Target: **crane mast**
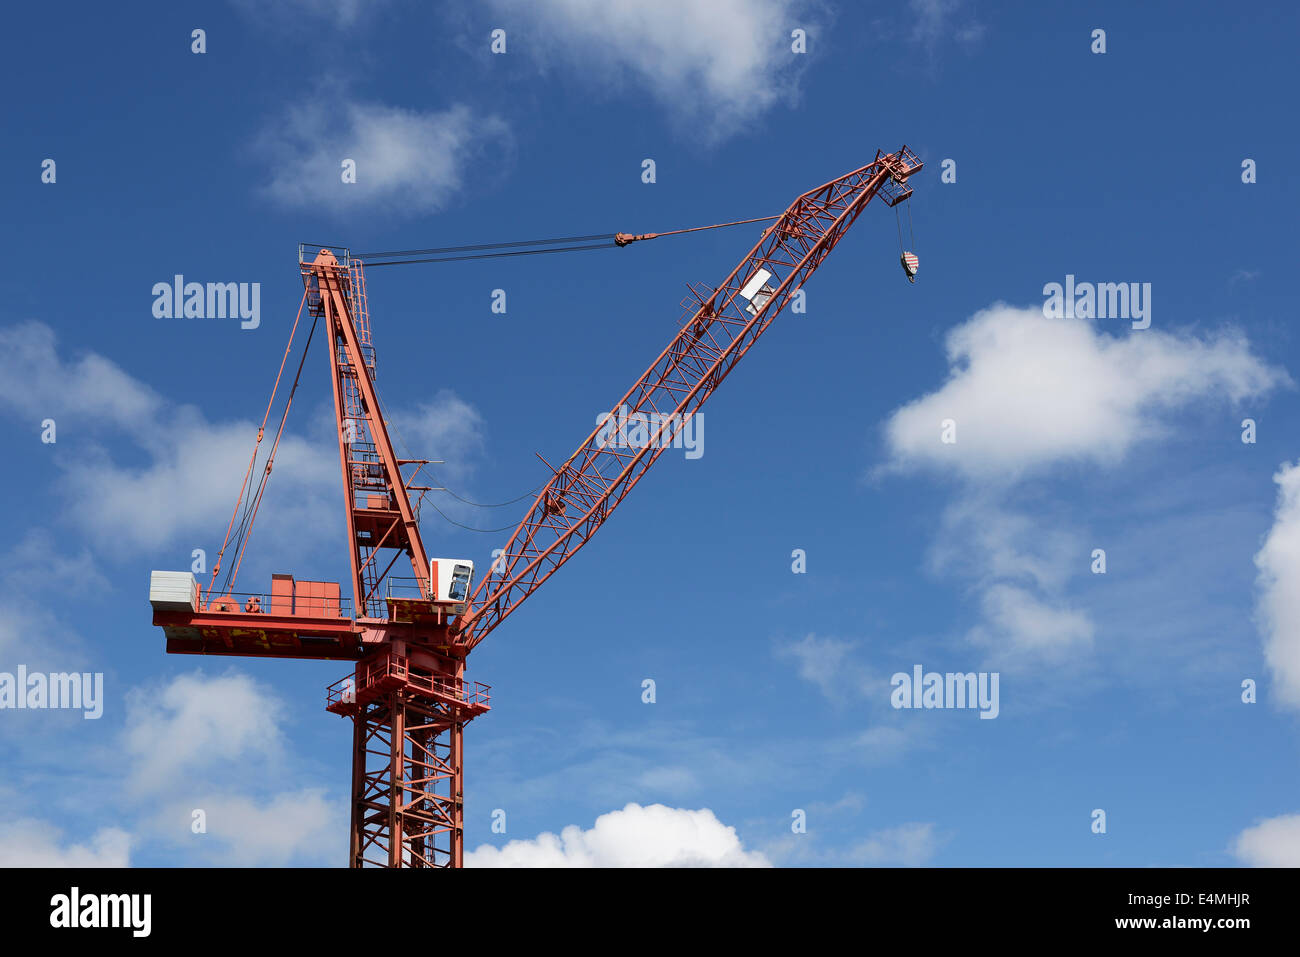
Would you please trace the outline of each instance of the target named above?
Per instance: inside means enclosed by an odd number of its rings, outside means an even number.
[[[464,727],[490,708],[489,687],[464,678],[468,653],[586,543],[804,284],[874,197],[894,206],[912,195],[907,179],[923,166],[906,146],[797,197],[718,287],[694,287],[689,317],[657,359],[614,406],[612,416],[626,409],[652,424],[648,442],[631,449],[607,442],[599,425],[545,483],[499,558],[471,595],[465,566],[428,558],[409,493],[429,488],[412,484],[425,460],[397,458],[377,396],[363,264],[342,250],[302,246],[299,257],[307,314],[325,326],[349,541],[351,603],[335,582],[311,582],[274,574],[270,594],[235,593],[215,580],[204,590],[189,572],[152,571],[150,592],[154,624],[164,628],[168,653],[347,660],[356,663],[352,673],[327,688],[326,709],[353,720],[349,867],[460,867],[464,849]],[[657,237],[619,233],[615,243],[623,246]],[[409,580],[392,573],[398,564],[412,570]],[[265,474],[250,505],[255,516]],[[248,540],[241,521],[239,557]],[[275,456],[273,444],[264,469],[268,476]],[[418,466],[408,478],[401,469]]]
[[[404,552],[413,571],[409,595],[428,597],[429,564],[401,468],[424,460],[398,460],[380,410],[374,383],[374,353],[370,338],[363,266],[358,260],[342,264],[331,250],[321,249],[313,262],[301,264],[309,314],[324,318],[330,342],[331,379],[349,537],[353,596],[358,618],[381,617],[382,598],[377,593],[380,582]],[[384,554],[393,553],[383,572],[378,568]]]

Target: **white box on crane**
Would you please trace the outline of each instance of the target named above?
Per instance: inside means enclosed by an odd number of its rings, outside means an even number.
[[[151,570],[150,601],[154,610],[198,612],[198,584],[192,572]]]
[[[765,269],[761,268],[745,283],[738,295],[750,301],[744,310],[754,317],[771,298],[775,291],[767,282],[772,278],[772,273]]]

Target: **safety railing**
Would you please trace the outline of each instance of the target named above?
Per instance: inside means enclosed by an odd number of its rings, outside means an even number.
[[[427,579],[418,579],[414,577],[401,577],[390,575],[386,580],[386,598],[413,600],[425,599],[427,595],[429,584]]]
[[[322,250],[329,250],[343,267],[349,267],[351,263],[351,257],[350,250],[345,246],[333,244],[325,244],[303,243],[299,242],[299,261],[301,266],[310,265]]]
[[[219,595],[209,596],[200,589],[198,597],[198,613],[263,614],[271,616],[285,616],[350,619],[352,615],[352,603],[350,598],[326,596],[292,595],[279,595],[263,592],[223,592]]]
[[[356,673],[338,680],[327,687],[327,707],[354,704],[382,683],[388,683],[388,679],[395,679],[392,683],[393,687],[401,686],[433,696],[452,700],[470,707],[489,707],[491,686],[480,682],[411,672],[405,655],[389,654],[369,663],[358,664]]]

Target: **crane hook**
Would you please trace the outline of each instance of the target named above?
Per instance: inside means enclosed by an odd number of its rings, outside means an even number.
[[[919,266],[919,259],[915,254],[909,251],[903,251],[900,257],[900,261],[905,272],[908,278],[909,282],[914,283]]]

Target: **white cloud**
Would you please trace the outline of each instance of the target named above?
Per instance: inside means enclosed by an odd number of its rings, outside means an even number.
[[[514,47],[544,60],[554,57],[568,61],[592,86],[603,89],[627,83],[644,86],[682,126],[691,125],[698,136],[709,141],[728,135],[762,114],[780,100],[793,97],[796,73],[808,56],[792,53],[791,31],[804,28],[811,40],[817,31],[815,4],[801,0],[658,0],[654,4],[636,0],[492,0]]]
[[[413,457],[420,457],[419,450],[435,450],[444,463],[432,466],[439,478],[462,483],[473,470],[470,463],[483,450],[485,426],[481,416],[475,408],[448,390],[442,388],[430,400],[420,403],[410,410],[395,410],[386,417],[390,433],[401,455],[406,451]]]
[[[150,455],[141,466],[125,465],[105,449],[89,449],[75,467],[68,468],[61,484],[68,496],[67,516],[91,532],[98,545],[120,549],[156,552],[183,535],[215,552],[231,515],[258,428],[254,421],[209,422],[191,408],[159,420],[153,430],[136,438]],[[340,479],[336,450],[286,433],[276,452],[274,468],[258,518],[258,539],[281,537],[284,532],[317,540],[342,517],[337,504]],[[251,481],[257,481],[275,435],[271,432],[262,444]]]
[[[546,831],[535,839],[511,841],[501,848],[483,845],[466,855],[466,865],[476,867],[762,867],[771,865],[763,854],[745,850],[734,829],[721,823],[711,810],[676,809],[657,804],[644,807],[632,802],[622,809],[599,816],[590,831],[574,826],[566,827],[559,836]]]
[[[948,381],[939,389],[896,410],[886,424],[886,438],[893,468],[928,467],[951,471],[972,480],[1006,481],[1060,462],[1083,461],[1114,465],[1137,443],[1162,431],[1166,413],[1210,397],[1239,402],[1291,382],[1285,372],[1256,358],[1245,338],[1228,333],[1206,340],[1152,329],[1116,337],[1085,321],[1045,318],[1040,308],[1016,308],[998,303],[951,330],[947,337]],[[941,442],[941,423],[949,418],[956,422],[956,442]]]
[[[1009,511],[1005,506],[1018,482],[1063,463],[1078,462],[1114,467],[1140,442],[1168,431],[1172,413],[1202,400],[1239,402],[1291,383],[1285,371],[1260,360],[1243,337],[1227,333],[1205,338],[1150,329],[1115,336],[1083,320],[1048,319],[1039,308],[1015,308],[999,302],[952,329],[946,339],[949,374],[943,386],[895,410],[884,427],[889,462],[880,472],[928,469],[960,478],[963,487],[944,515],[942,529],[929,557],[934,571],[953,571],[970,582],[978,598],[982,621],[967,634],[1000,668],[1059,663],[1068,657],[1077,663],[1093,644],[1095,628],[1088,612],[1073,607],[1062,595],[1070,576],[1086,568],[1089,552],[1079,536],[1049,516]],[[942,422],[955,421],[955,444],[942,442]]]
[[[1274,522],[1255,560],[1259,573],[1258,619],[1263,633],[1265,657],[1272,672],[1279,699],[1289,707],[1300,708],[1300,462],[1293,464],[1284,464],[1273,477],[1280,490]]]
[[[111,827],[98,830],[86,844],[62,844],[63,832],[49,822],[32,819],[19,819],[0,826],[0,868],[73,868],[128,867],[130,862],[130,836],[120,828]]]
[[[55,332],[46,323],[28,321],[0,328],[0,402],[25,415],[38,419],[31,425],[37,429],[40,420],[49,416],[58,420],[72,415],[78,421],[97,425],[107,423],[127,428],[143,428],[152,422],[164,402],[150,387],[137,381],[110,360],[93,353],[65,362],[58,357]]]
[[[300,782],[301,776],[287,754],[283,703],[271,690],[236,672],[211,677],[198,672],[178,676],[159,686],[131,689],[118,763],[124,793],[150,812],[136,822],[138,837],[156,840],[218,866],[275,866],[342,863],[346,854],[346,801],[330,799],[326,788],[299,785],[283,791],[284,781]],[[196,834],[192,829],[194,810],[202,810],[205,830]]]
[[[215,547],[209,538],[226,528],[258,427],[251,420],[212,424],[193,406],[174,405],[108,359],[93,353],[74,359],[61,357],[53,330],[41,322],[27,322],[0,331],[0,402],[30,416],[55,418],[58,429],[58,448],[75,447],[75,458],[55,459],[63,473],[57,487],[64,499],[63,516],[82,526],[97,545],[126,550],[156,550],[185,533]],[[337,501],[338,465],[330,449],[286,433],[278,451],[271,489],[286,485],[299,493],[280,502],[266,525],[302,529],[320,528],[324,507]],[[100,443],[117,438],[112,453]]]
[[[1300,813],[1270,818],[1242,831],[1233,844],[1233,852],[1238,859],[1249,866],[1266,867],[1300,867]]]
[[[1045,662],[1058,662],[1066,655],[1078,656],[1092,647],[1095,628],[1087,613],[1070,607],[1062,596],[1066,583],[1088,553],[1077,535],[1043,520],[1007,510],[999,502],[1000,493],[965,489],[960,497],[945,509],[940,535],[929,555],[930,565],[935,572],[953,571],[971,582],[979,596],[983,621],[969,632],[968,640],[987,651],[998,668],[1015,668]]]
[[[969,637],[973,642],[995,652],[996,660],[1008,666],[1024,663],[1024,659],[1059,662],[1091,648],[1094,636],[1094,625],[1087,614],[1060,604],[1050,604],[1023,588],[999,582],[986,588],[981,601],[985,622],[974,629]]]
[[[441,210],[463,186],[466,172],[479,158],[509,147],[508,128],[499,117],[477,114],[460,104],[441,111],[420,111],[358,101],[335,95],[300,101],[267,125],[254,143],[254,151],[269,164],[271,175],[264,194],[290,208],[315,208],[329,213],[365,207],[403,216]],[[342,182],[343,162],[355,161],[355,183]]]
[[[171,805],[165,817],[154,821],[154,829],[168,837],[172,844],[192,848],[195,854],[220,866],[301,866],[308,863],[341,866],[347,861],[347,803],[329,799],[322,788],[311,788],[276,794],[264,801],[237,794],[209,794]],[[191,828],[195,808],[204,811],[205,832],[196,835]]]
[[[196,673],[177,676],[164,686],[133,689],[128,698],[127,726],[124,735],[124,749],[128,758],[127,786],[133,791],[152,792],[166,789],[199,769],[250,757],[270,762],[283,752],[283,739],[278,726],[284,710],[277,697],[245,675],[234,673],[212,678]]]
[[[939,573],[954,570],[966,576],[987,581],[1005,579],[1051,591],[1060,589],[1084,546],[1079,536],[1059,526],[1044,527],[1027,515],[1011,511],[1001,505],[998,493],[988,494],[968,491],[965,495],[948,505],[943,512],[940,538],[929,554],[931,569]]]

